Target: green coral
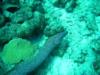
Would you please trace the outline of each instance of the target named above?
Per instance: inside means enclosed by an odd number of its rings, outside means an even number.
[[[2,61],[3,59],[4,63],[9,64],[14,64],[18,63],[23,60],[30,58],[35,52],[37,50],[34,50],[32,43],[27,40],[19,38],[14,38],[16,39],[12,39],[9,43],[4,46],[2,54]]]

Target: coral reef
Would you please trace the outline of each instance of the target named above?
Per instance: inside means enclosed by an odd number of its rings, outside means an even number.
[[[99,9],[100,6],[100,2],[97,0],[95,0],[93,9],[93,13],[96,15],[100,15],[100,7]]]
[[[29,75],[100,75],[100,23],[100,1],[98,0],[0,0],[0,75],[7,75],[8,73],[12,75],[23,75],[29,73]],[[34,55],[34,50],[36,51]]]
[[[1,8],[2,6],[2,11],[3,11],[0,17],[1,17],[0,28],[1,26],[0,31],[0,35],[1,39],[0,37],[0,42],[3,43],[7,42],[13,38],[16,37],[22,37],[31,36],[32,33],[35,32],[36,29],[38,28],[40,31],[44,29],[45,25],[45,19],[44,15],[40,12],[38,11],[34,11],[32,7],[28,6],[24,6],[20,7],[22,5],[18,5],[18,4],[14,2],[13,4],[13,1],[9,2],[8,0],[3,2]],[[3,37],[2,34],[5,34]],[[7,2],[9,3],[6,3]]]

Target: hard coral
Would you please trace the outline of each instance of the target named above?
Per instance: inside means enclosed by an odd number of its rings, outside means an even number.
[[[17,14],[16,15],[12,15],[16,17],[14,19],[13,17],[13,22],[8,23],[4,26],[1,28],[0,29],[0,40],[1,44],[6,42],[10,40],[15,37],[27,37],[31,35],[35,35],[32,33],[35,32],[35,31],[38,27],[38,32],[39,30],[43,30],[43,29],[45,25],[45,21],[44,17],[41,13],[37,12],[34,12],[34,17],[32,17],[32,18],[28,20],[28,17],[27,20],[22,20],[26,18],[23,18],[23,16],[19,14],[21,16],[19,17],[16,16]],[[14,20],[19,21],[15,23],[14,21],[16,21]],[[27,16],[29,16],[28,14]],[[18,23],[19,22],[21,23]]]

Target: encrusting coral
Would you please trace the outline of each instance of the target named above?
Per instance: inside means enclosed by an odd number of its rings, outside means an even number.
[[[7,64],[14,64],[18,63],[23,60],[30,58],[30,56],[34,54],[35,52],[34,48],[37,48],[33,46],[32,43],[27,40],[19,38],[14,38],[16,39],[13,39],[8,43],[4,46],[2,54],[2,57],[1,57],[4,63]]]

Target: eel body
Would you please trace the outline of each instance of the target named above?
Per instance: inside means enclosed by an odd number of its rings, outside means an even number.
[[[17,65],[14,69],[15,70],[13,70],[7,75],[27,75],[27,73],[28,73],[35,70],[47,57],[53,49],[59,45],[62,39],[66,34],[66,32],[61,32],[59,33],[58,33],[55,35],[49,38],[46,42],[42,48],[40,48],[40,49],[36,56],[32,58],[32,60],[22,62]]]

